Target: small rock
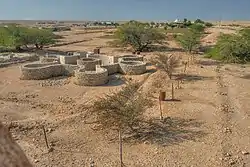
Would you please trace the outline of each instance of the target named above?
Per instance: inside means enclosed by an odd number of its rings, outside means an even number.
[[[144,144],[149,145],[147,144],[151,144],[147,141],[145,141]]]
[[[227,128],[224,129],[224,132],[227,133],[231,133],[233,131],[231,129],[227,127]]]
[[[56,146],[55,145],[55,143],[51,142],[50,145],[52,147]]]
[[[200,66],[200,68],[205,68],[202,66]]]
[[[236,162],[234,160],[230,160],[229,163],[230,165],[234,165]]]
[[[34,161],[35,163],[39,162],[39,160],[35,159]]]
[[[48,153],[52,152],[54,150],[53,147],[51,147],[48,149]]]
[[[244,155],[248,155],[250,153],[246,151],[242,151],[240,152]]]
[[[50,133],[54,130],[50,129],[52,128],[48,128],[48,130],[46,130]]]
[[[225,92],[220,92],[220,95],[226,96],[228,94]]]
[[[226,157],[230,157],[232,155],[230,153],[226,153],[225,155]]]

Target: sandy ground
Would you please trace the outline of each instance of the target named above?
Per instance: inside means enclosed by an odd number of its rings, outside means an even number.
[[[250,66],[230,65],[219,64],[210,60],[197,57],[197,64],[190,65],[187,71],[188,75],[179,89],[175,89],[175,96],[178,101],[164,101],[163,105],[165,121],[158,127],[154,129],[147,141],[132,143],[124,143],[124,164],[129,167],[246,167],[250,167],[250,120],[249,115],[250,107],[249,103],[250,97]],[[120,88],[122,84],[115,76],[111,76],[109,85],[94,87],[82,87],[74,85],[71,78],[61,77],[43,81],[29,81],[19,80],[19,66],[13,66],[0,69],[0,117],[2,122],[9,125],[14,137],[24,150],[33,164],[38,167],[75,167],[90,166],[90,161],[94,161],[96,166],[105,167],[119,166],[119,153],[116,133],[101,133],[95,124],[90,124],[85,117],[85,105],[103,94]],[[114,48],[110,48],[104,43],[109,39],[101,39],[96,33],[92,40],[75,45],[63,46],[59,49],[81,50],[92,49],[96,46],[105,45],[101,52],[108,53],[114,53]],[[145,112],[145,116],[159,119],[159,106],[157,105]],[[56,149],[52,152],[47,153],[43,132],[41,126],[45,127],[50,145]],[[166,83],[167,98],[170,98],[171,92],[170,83]],[[150,73],[139,76],[132,76],[132,78],[141,80],[147,77]],[[170,51],[175,54],[187,57],[183,52]],[[151,74],[144,84],[154,79]],[[153,87],[149,85],[145,89],[152,92]],[[170,42],[170,46],[179,47],[174,42]],[[147,58],[154,53],[145,53]]]

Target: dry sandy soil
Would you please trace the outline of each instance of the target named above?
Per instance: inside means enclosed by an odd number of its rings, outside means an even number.
[[[179,89],[175,89],[175,96],[179,101],[163,101],[164,117],[164,122],[160,123],[158,127],[152,127],[147,139],[141,142],[124,142],[124,164],[129,167],[230,167],[250,167],[250,114],[250,66],[220,64],[197,55],[197,63],[189,66],[187,70],[188,75]],[[77,167],[90,166],[90,161],[94,161],[97,167],[112,167],[119,166],[119,146],[117,142],[117,133],[100,132],[97,125],[89,123],[85,116],[85,105],[103,94],[121,87],[122,83],[113,75],[108,85],[95,87],[83,87],[74,85],[69,78],[60,77],[42,81],[29,81],[19,80],[19,65],[0,69],[0,115],[1,121],[10,126],[10,130],[33,164],[38,167]],[[108,54],[122,54],[115,48],[111,48],[105,43],[110,39],[100,38],[106,32],[84,33],[73,36],[71,31],[64,40],[88,40],[84,42],[60,47],[53,49],[68,50],[91,50],[97,46],[103,46],[100,52]],[[156,73],[149,73],[139,76],[132,76],[132,78],[140,80],[147,78],[144,85],[144,91],[152,91],[153,87],[150,83],[157,77]],[[218,29],[209,29],[211,33],[203,40],[204,45],[213,43],[218,35]],[[157,104],[145,113],[145,116],[157,119],[159,118],[159,108]],[[54,147],[54,151],[48,153],[46,146],[42,129],[42,125],[46,128],[49,144]],[[168,51],[186,59],[187,55],[183,52],[177,51]],[[167,98],[170,98],[170,82],[166,84]],[[177,44],[172,41],[169,41],[171,47],[178,48]],[[146,58],[155,53],[145,53]]]

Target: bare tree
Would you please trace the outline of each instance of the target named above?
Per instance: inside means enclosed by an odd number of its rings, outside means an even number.
[[[177,68],[180,64],[180,57],[177,57],[173,55],[174,54],[169,55],[162,53],[158,53],[156,57],[152,59],[151,58],[151,63],[157,67],[157,69],[159,69],[163,71],[168,75],[170,79],[172,79],[172,75],[175,70],[175,68]]]

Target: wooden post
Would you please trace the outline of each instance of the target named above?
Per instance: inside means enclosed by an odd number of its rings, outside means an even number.
[[[185,63],[184,66],[184,73],[186,73],[187,65],[187,63]]]
[[[162,110],[161,103],[161,99],[159,99],[160,112],[160,120],[164,119],[163,118]]]
[[[42,126],[43,131],[46,145],[47,149],[50,150],[48,143],[47,136],[44,126]]]
[[[172,100],[174,100],[174,83],[172,81]]]
[[[123,167],[123,156],[122,143],[122,137],[121,130],[119,130],[119,148],[120,162],[120,166]]]
[[[180,79],[178,79],[177,82],[177,89],[180,89]]]

